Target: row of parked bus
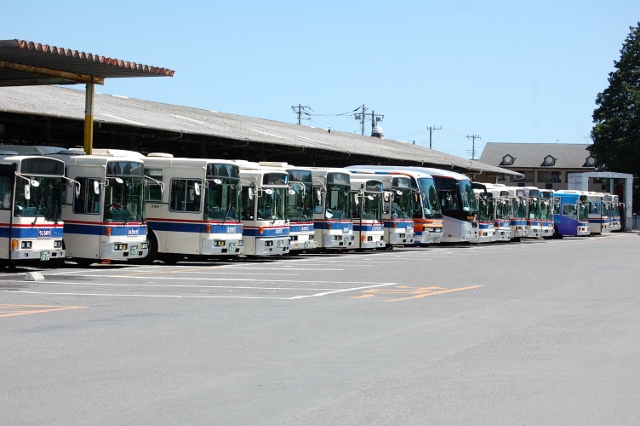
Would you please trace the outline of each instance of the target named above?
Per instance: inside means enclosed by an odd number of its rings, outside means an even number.
[[[620,217],[615,195],[573,191],[551,191],[530,187],[511,187],[495,184],[473,182],[465,175],[438,169],[414,167],[356,165],[345,168],[298,167],[285,163],[208,159],[176,158],[169,154],[97,149],[89,156],[81,150],[42,146],[5,146],[0,153],[0,259],[5,265],[32,260],[61,262],[69,258],[82,265],[115,260],[151,263],[157,259],[170,264],[184,259],[295,254],[312,250],[364,250],[445,243],[482,243],[570,235],[592,235],[620,229]]]

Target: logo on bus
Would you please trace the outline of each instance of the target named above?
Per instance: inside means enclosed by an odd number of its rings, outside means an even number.
[[[381,226],[372,226],[372,231],[382,231],[385,229]]]
[[[38,238],[44,238],[51,237],[52,233],[51,229],[39,229],[38,232]]]
[[[227,227],[227,228],[226,232],[229,233],[237,233],[235,225],[234,227]]]
[[[283,232],[283,228],[276,228],[275,230],[275,234],[282,234]]]
[[[348,234],[350,232],[350,228],[346,227],[345,228],[344,227],[342,231],[343,233],[344,234]]]
[[[139,233],[139,229],[137,228],[129,228],[128,231],[128,236],[136,236],[140,235]]]

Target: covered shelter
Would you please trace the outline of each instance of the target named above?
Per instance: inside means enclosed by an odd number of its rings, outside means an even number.
[[[93,146],[93,118],[94,84],[103,85],[106,78],[112,78],[174,76],[174,71],[168,69],[140,64],[128,61],[27,41],[15,39],[11,40],[0,40],[0,87],[15,86],[85,84],[84,151],[91,154]]]

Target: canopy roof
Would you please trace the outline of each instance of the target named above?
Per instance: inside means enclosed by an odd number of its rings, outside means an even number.
[[[27,41],[14,39],[12,40],[0,40],[0,86],[48,85],[57,84],[72,84],[87,83],[104,84],[104,78],[174,76],[174,71],[168,69],[140,64],[113,58]]]

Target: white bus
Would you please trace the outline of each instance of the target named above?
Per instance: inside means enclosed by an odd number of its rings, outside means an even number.
[[[147,227],[144,221],[144,164],[142,155],[132,151],[105,149],[94,149],[92,155],[85,155],[82,150],[71,149],[67,151],[49,155],[64,161],[67,176],[80,184],[80,191],[67,191],[62,208],[62,218],[64,222],[64,245],[68,256],[81,265],[88,265],[95,262],[117,260],[134,260],[142,258],[147,255]]]
[[[487,183],[482,183],[486,188],[486,190],[492,194],[494,217],[494,234],[496,242],[511,242],[511,228],[512,208],[511,200],[508,192],[503,185],[499,185]]]
[[[242,189],[241,202],[242,209],[241,218],[243,227],[244,255],[251,256],[257,256],[280,255],[288,253],[290,248],[289,223],[286,217],[287,197],[290,189],[288,172],[284,170],[275,170],[270,167],[259,166],[261,164],[240,160],[233,160],[240,168],[240,176]]]
[[[318,243],[318,247],[324,249],[349,249],[354,247],[353,224],[351,214],[351,196],[350,171],[340,168],[312,168],[313,184],[314,219],[315,239]]]
[[[547,189],[540,189],[540,204],[539,208],[541,225],[541,236],[546,239],[554,238],[554,211],[553,190]]]
[[[528,233],[528,205],[524,189],[520,187],[505,186],[498,184],[494,186],[508,192],[508,196],[511,202],[511,213],[512,215],[510,220],[511,230],[511,241],[520,241],[521,238],[527,237]]]
[[[540,189],[536,187],[520,187],[524,192],[524,196],[527,206],[527,231],[526,238],[540,238],[542,234],[541,207]]]
[[[416,187],[412,186],[412,179],[410,175],[390,174],[375,174],[376,178],[383,182],[384,195],[383,219],[385,230],[385,242],[387,247],[400,246],[411,246],[416,242],[413,216],[415,212],[422,219],[423,210],[420,198],[426,196]],[[429,236],[429,230],[424,231]]]
[[[0,151],[0,268],[30,261],[64,260],[66,254],[63,245],[63,222],[61,218],[62,197],[66,188],[64,163],[59,160],[42,156],[20,155],[15,151]]]
[[[290,189],[287,201],[287,219],[289,220],[291,244],[290,254],[299,253],[304,250],[314,249],[318,247],[318,243],[315,239],[315,234],[313,210],[313,181],[311,168],[288,166],[285,168],[289,174],[289,181]]]
[[[313,217],[313,192],[312,173],[311,168],[305,167],[299,167],[283,162],[261,162],[257,164],[266,169],[270,168],[287,171],[289,175],[289,189],[287,192],[287,208],[286,217],[289,222],[289,231],[290,243],[289,254],[294,255],[310,250],[315,249],[318,245],[314,238],[315,235]]]
[[[478,243],[490,243],[496,241],[495,228],[495,206],[494,193],[486,188],[488,187],[481,183],[473,182],[472,185],[478,206]]]
[[[353,224],[354,248],[358,250],[367,249],[380,249],[386,246],[384,239],[383,206],[383,183],[379,180],[377,180],[375,175],[367,174],[352,174],[350,177],[352,198],[351,199],[351,213]]]
[[[147,188],[145,192],[146,208],[146,221],[148,228],[149,252],[141,263],[151,263],[156,259],[171,263],[186,257],[196,259],[204,259],[208,257],[224,257],[240,255],[243,251],[242,226],[240,219],[240,182],[238,165],[227,160],[185,158],[174,158],[171,154],[151,153],[144,158],[144,166]]]

